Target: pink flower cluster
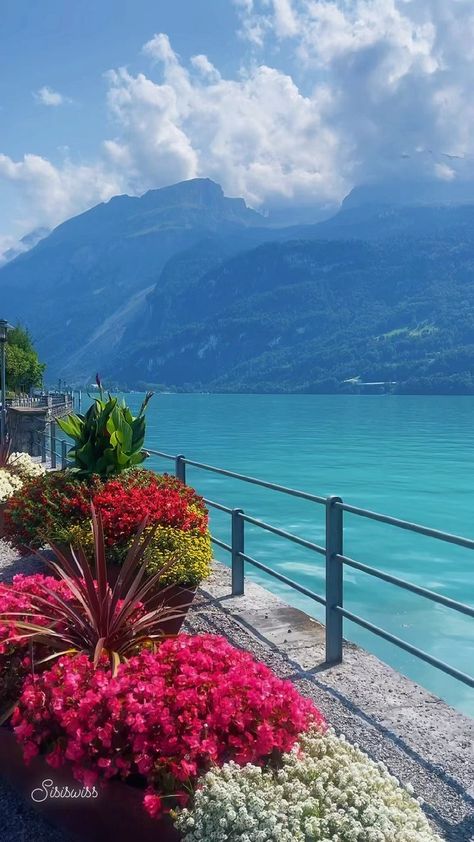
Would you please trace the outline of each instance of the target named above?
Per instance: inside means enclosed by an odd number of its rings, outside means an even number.
[[[32,608],[32,597],[44,597],[44,587],[56,592],[63,599],[73,601],[73,596],[66,583],[52,577],[38,574],[28,576],[20,574],[14,577],[11,585],[0,583],[0,655],[4,655],[15,642],[15,638],[26,633],[16,631],[14,620],[3,620],[2,615],[6,613],[16,613],[19,620],[27,620]],[[46,625],[48,621],[35,618],[35,622]],[[44,611],[47,615],[47,605]]]
[[[186,803],[187,794],[199,775],[215,763],[220,765],[231,758],[239,764],[262,763],[291,749],[299,734],[313,723],[323,728],[324,720],[312,703],[301,696],[290,682],[281,680],[265,665],[254,660],[250,654],[235,649],[225,639],[210,635],[193,636],[182,634],[163,643],[156,654],[145,651],[120,666],[114,678],[105,662],[96,671],[87,656],[62,657],[50,670],[26,680],[21,698],[12,721],[26,761],[41,751],[54,768],[70,761],[75,776],[83,785],[92,786],[101,778],[141,776],[147,787],[144,806],[152,816],[178,803]]]

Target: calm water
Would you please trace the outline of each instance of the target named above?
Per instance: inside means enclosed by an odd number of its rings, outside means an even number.
[[[322,495],[337,494],[354,504],[474,538],[474,397],[349,396],[183,395],[156,395],[149,407],[147,446],[233,470]],[[345,572],[345,607],[472,675],[474,660],[474,620],[348,568]],[[459,600],[474,604],[474,552],[345,514],[345,554]],[[231,506],[240,506],[248,513],[324,545],[324,507],[188,467],[187,481],[208,497]],[[474,715],[474,691],[346,621],[344,635],[364,646],[379,657],[463,711]],[[246,552],[322,594],[324,587],[324,558],[246,524]],[[314,616],[322,616],[317,604],[247,566],[248,575]],[[228,515],[212,511],[213,534],[228,542],[230,534]],[[172,470],[171,464],[154,459],[148,462],[149,467]],[[127,401],[137,409],[142,396],[128,394]],[[228,564],[227,553],[217,550],[216,557]]]

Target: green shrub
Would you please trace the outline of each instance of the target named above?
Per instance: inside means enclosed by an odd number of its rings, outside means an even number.
[[[95,474],[107,478],[142,463],[147,455],[143,448],[145,437],[145,410],[153,393],[147,393],[139,412],[135,418],[123,400],[120,404],[117,398],[110,395],[105,400],[101,382],[97,379],[100,390],[100,397],[95,398],[93,404],[84,415],[71,414],[66,419],[58,419],[58,423],[62,431],[75,442],[67,455],[74,463],[73,471],[79,475],[85,477]]]

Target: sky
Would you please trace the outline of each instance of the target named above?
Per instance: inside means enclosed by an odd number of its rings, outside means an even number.
[[[304,205],[325,206],[340,202],[353,186],[368,181],[420,177],[451,181],[472,178],[474,131],[474,2],[468,0],[89,0],[0,0],[0,255],[35,227],[50,227],[118,193],[139,194],[186,178],[209,177],[219,182],[228,195],[243,196],[251,206],[261,210]]]

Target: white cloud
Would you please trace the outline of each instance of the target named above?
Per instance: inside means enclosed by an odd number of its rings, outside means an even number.
[[[18,237],[39,226],[53,227],[69,217],[98,202],[106,200],[120,191],[123,185],[119,174],[106,170],[102,164],[87,165],[83,164],[75,164],[66,159],[56,166],[43,157],[28,153],[18,162],[7,156],[0,153],[0,180],[4,178],[16,186],[18,199],[14,221]]]
[[[282,13],[281,0],[257,0],[245,5],[235,0],[241,14],[243,32],[250,32],[249,41],[256,43],[251,34],[256,28],[262,35],[262,46],[278,41],[285,44],[306,75],[306,80],[316,76],[326,80],[336,103],[329,123],[337,134],[351,140],[354,177],[359,180],[396,173],[426,174],[445,178],[444,171],[437,158],[444,152],[455,151],[467,156],[473,145],[474,115],[471,92],[474,82],[474,7],[471,0],[458,0],[448,3],[443,0],[286,0]],[[418,156],[415,151],[420,147],[433,150],[434,155]],[[400,157],[403,152],[406,165],[400,170]]]
[[[244,196],[254,207],[296,202],[322,203],[340,199],[354,184],[369,179],[427,174],[446,181],[473,175],[474,147],[474,5],[469,0],[289,0],[233,0],[241,18],[242,34],[252,46],[238,73],[229,79],[201,52],[184,61],[164,33],[155,35],[143,46],[141,73],[122,68],[107,72],[107,108],[114,127],[91,162],[75,162],[69,152],[57,163],[29,153],[19,160],[0,155],[0,175],[17,190],[17,231],[42,224],[51,225],[119,191],[135,193],[196,176],[208,176],[220,182],[228,194]],[[52,105],[66,98],[47,87],[37,92]]]
[[[40,104],[50,107],[57,107],[72,101],[69,98],[54,90],[47,86],[44,86],[33,94],[36,101]]]
[[[181,62],[166,36],[156,34],[143,50],[160,66],[161,81],[153,81],[141,73],[134,77],[125,69],[109,73],[109,107],[117,123],[119,135],[108,148],[113,157],[125,156],[129,162],[131,176],[137,190],[195,176],[209,176],[221,182],[227,193],[244,196],[254,206],[271,200],[311,198],[317,201],[337,198],[345,191],[346,183],[340,165],[340,143],[333,131],[325,124],[324,115],[331,106],[331,98],[325,85],[315,91],[312,97],[303,96],[290,76],[264,64],[242,71],[239,79],[224,79],[206,56],[199,55],[192,58],[188,68]]]

